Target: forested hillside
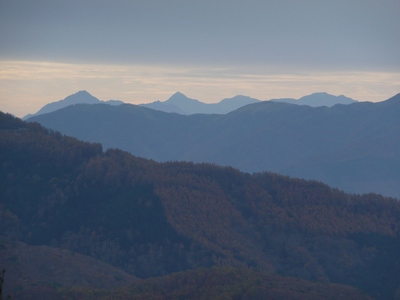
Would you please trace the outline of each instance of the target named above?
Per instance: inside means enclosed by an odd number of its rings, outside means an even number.
[[[371,299],[366,294],[348,286],[313,282],[275,275],[269,275],[264,272],[259,272],[248,269],[222,268],[223,267],[207,269],[202,268],[195,270],[177,273],[158,278],[150,279],[132,285],[128,288],[121,288],[113,291],[93,290],[82,288],[63,289],[59,293],[67,299],[85,299],[89,294],[93,298],[103,300],[115,297],[119,299],[220,299],[283,299],[332,300],[341,299],[363,300]]]
[[[64,249],[102,261],[139,278],[159,277],[177,272],[201,268],[227,267],[244,272],[262,271],[265,276],[272,276],[280,287],[285,279],[275,275],[289,276],[325,283],[347,284],[358,289],[377,299],[395,299],[400,293],[400,203],[396,200],[375,194],[351,195],[317,182],[290,178],[271,173],[248,174],[229,167],[220,167],[215,165],[178,162],[159,163],[134,156],[124,151],[112,149],[103,152],[100,144],[85,143],[46,129],[35,123],[26,123],[9,115],[0,113],[0,233],[5,249],[13,241]],[[164,277],[169,279],[150,281],[151,285],[167,281],[176,286],[194,286],[199,283],[186,283],[176,277]],[[300,287],[309,285],[309,290],[300,288],[305,295],[316,292],[316,286],[299,280]],[[329,285],[333,296],[342,286]],[[258,293],[258,289],[271,289],[259,284],[253,293]],[[164,286],[163,296],[171,292]],[[76,290],[72,289],[70,294],[73,300]]]
[[[182,161],[205,162],[234,167],[246,172],[260,172],[267,171],[301,178],[318,180],[352,193],[374,192],[389,196],[400,198],[400,119],[398,115],[400,108],[400,93],[390,99],[377,103],[360,102],[347,105],[336,105],[332,107],[314,107],[267,101],[247,105],[225,115],[203,115],[199,114],[187,116],[163,112],[132,105],[125,105],[114,107],[107,105],[77,105],[29,119],[38,122],[46,127],[86,141],[101,143],[105,149],[114,148],[125,150],[134,155],[159,161]]]

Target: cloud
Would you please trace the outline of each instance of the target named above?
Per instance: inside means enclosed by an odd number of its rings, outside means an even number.
[[[400,45],[398,16],[400,12],[398,0],[316,1],[312,0],[300,1],[294,0],[272,1],[251,0],[247,1],[181,1],[177,0],[131,1],[114,2],[101,0],[65,1],[39,0],[33,1],[14,0],[0,2],[0,59],[29,60],[78,63],[172,64],[219,65],[229,66],[260,65],[299,66],[306,70],[339,69],[397,70],[400,66]]]

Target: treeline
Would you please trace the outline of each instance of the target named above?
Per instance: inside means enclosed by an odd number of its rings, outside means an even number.
[[[167,275],[176,272],[203,267],[222,266],[226,267],[249,268],[327,283],[331,282],[348,284],[365,291],[376,298],[390,299],[400,292],[400,255],[399,250],[400,206],[398,200],[373,194],[363,195],[350,195],[318,182],[290,178],[271,173],[249,174],[228,167],[180,162],[158,163],[133,156],[123,151],[114,149],[103,152],[100,144],[85,143],[46,129],[35,123],[26,123],[9,115],[0,113],[0,235],[35,245],[47,245],[71,250],[119,267],[129,273],[142,278]]]

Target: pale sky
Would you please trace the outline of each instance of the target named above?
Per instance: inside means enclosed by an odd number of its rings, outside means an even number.
[[[326,92],[336,95],[342,94],[360,101],[382,101],[400,92],[400,0],[339,0],[331,1],[317,0],[245,1],[223,0],[145,0],[141,1],[69,0],[0,0],[0,110],[21,116],[38,111],[46,103],[60,100],[80,90],[86,90],[101,100],[117,99],[136,104],[168,99],[174,92],[179,91],[192,98],[209,103],[240,94],[263,100],[285,97],[299,98],[314,92]]]

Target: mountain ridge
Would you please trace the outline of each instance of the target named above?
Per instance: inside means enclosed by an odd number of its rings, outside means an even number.
[[[111,105],[120,105],[124,103],[119,100],[114,100],[102,101],[93,96],[85,90],[82,90],[68,96],[62,100],[57,101],[49,103],[42,107],[40,110],[33,114],[28,114],[21,119],[26,120],[30,118],[41,114],[48,113],[64,108],[70,105],[81,104],[98,104],[103,103]]]
[[[138,104],[141,106],[167,112],[173,112],[186,115],[199,114],[224,114],[234,110],[245,105],[261,101],[250,97],[239,95],[235,96],[231,98],[226,98],[217,103],[204,103],[196,99],[189,98],[180,92],[175,92],[170,98],[165,101],[156,101],[151,103],[145,104]]]
[[[186,115],[197,114],[226,114],[243,106],[262,101],[251,97],[242,95],[237,95],[231,98],[225,98],[217,103],[204,103],[196,99],[189,98],[180,92],[175,92],[170,98],[165,101],[156,101],[145,104],[138,104],[141,106],[161,111]],[[87,91],[82,90],[61,100],[47,104],[36,113],[26,115],[21,119],[26,120],[31,117],[46,113],[52,112],[70,105],[81,104],[99,104],[103,103],[116,106],[125,103],[119,100],[114,100],[102,101],[88,93]],[[358,101],[344,96],[334,96],[324,92],[322,93],[314,93],[298,99],[289,98],[273,99],[266,101],[284,102],[301,105],[307,105],[315,107],[322,106],[326,106],[330,107],[337,104],[350,104]]]
[[[325,92],[318,92],[308,95],[304,96],[298,99],[285,98],[281,99],[274,99],[271,101],[280,102],[284,102],[294,104],[302,105],[306,105],[314,107],[324,106],[331,107],[335,105],[340,104],[346,105],[359,102],[343,95],[336,96],[332,95]]]
[[[217,103],[213,103],[207,104],[195,99],[188,98],[183,93],[177,92],[164,102],[158,101],[146,104],[139,104],[142,106],[167,112],[173,112],[188,115],[199,113],[214,114],[226,114],[246,105],[261,102],[273,101],[274,102],[281,102],[299,105],[306,105],[314,107],[326,106],[329,107],[339,104],[346,104],[344,105],[359,102],[343,95],[337,96],[331,95],[325,92],[315,93],[304,96],[298,99],[290,98],[286,98],[266,100],[260,100],[242,95],[238,95],[231,98],[225,98]]]
[[[210,114],[178,115],[127,104],[122,107],[116,107],[96,105],[88,106],[80,105],[30,119],[51,128],[87,141],[103,143],[105,148],[120,148],[139,156],[161,161],[178,160],[215,163],[221,165],[232,166],[246,172],[270,171],[297,177],[319,180],[348,191],[357,193],[376,192],[391,196],[400,197],[400,164],[399,119],[396,115],[397,95],[388,102],[371,103],[359,102],[347,105],[336,105],[332,107],[314,107],[269,101],[259,102],[247,105],[224,115]],[[374,182],[372,174],[382,178],[383,182]]]
[[[295,179],[268,172],[254,174],[244,173],[231,167],[223,167],[207,163],[173,162],[160,163],[138,157],[117,149],[103,150],[101,144],[83,142],[43,127],[37,123],[27,123],[6,114],[0,113],[0,205],[0,256],[8,246],[3,239],[9,239],[34,246],[42,256],[32,265],[37,273],[52,267],[52,262],[65,258],[73,259],[73,253],[57,249],[69,250],[107,263],[139,278],[159,277],[149,287],[152,291],[167,287],[173,293],[196,290],[212,277],[213,284],[206,288],[210,293],[220,291],[232,277],[239,277],[229,284],[229,290],[233,289],[238,297],[237,287],[244,284],[246,292],[260,286],[262,295],[279,286],[283,295],[310,299],[319,290],[317,299],[328,298],[335,299],[344,291],[351,299],[353,294],[362,299],[369,299],[364,293],[378,299],[394,299],[399,290],[400,260],[399,251],[400,205],[398,200],[375,194],[360,195],[348,194],[315,181]],[[56,282],[48,282],[46,291],[82,293],[94,293],[93,289],[59,289]],[[269,288],[265,289],[256,282],[266,282],[255,274],[255,270],[275,282]],[[81,106],[88,109],[96,108],[116,111],[122,108],[99,104]],[[52,247],[44,268],[38,267],[43,260],[43,246]],[[5,257],[11,263],[22,263],[18,253],[13,251]],[[121,290],[99,295],[131,295],[127,286]],[[136,107],[139,111],[148,113],[149,118],[154,116],[151,109]],[[107,278],[107,271],[97,270],[95,277]],[[336,284],[350,285],[363,291],[359,292]],[[136,290],[144,288],[139,284],[131,286]],[[78,106],[70,106],[63,110],[74,110]],[[192,117],[182,115],[178,117],[187,120]],[[156,112],[161,116],[171,116],[167,113]],[[195,118],[211,117],[196,114]],[[216,121],[221,115],[211,115]],[[283,106],[272,102],[271,107]],[[123,111],[133,107],[126,105]]]

